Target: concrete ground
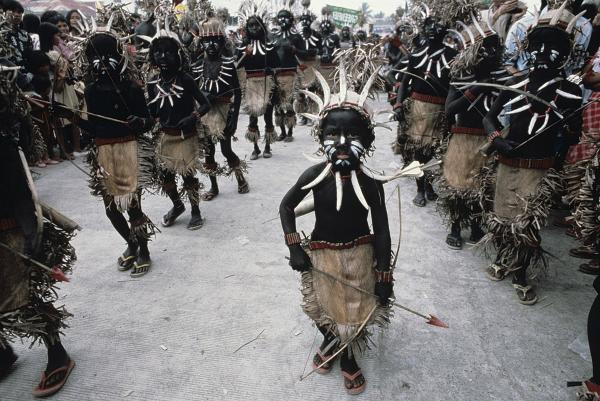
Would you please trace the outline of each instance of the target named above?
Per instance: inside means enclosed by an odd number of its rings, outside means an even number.
[[[77,365],[64,389],[51,400],[341,400],[550,401],[574,399],[574,389],[566,389],[566,381],[588,378],[592,365],[568,346],[584,333],[588,311],[593,299],[592,277],[576,272],[579,261],[569,257],[566,251],[576,243],[552,225],[543,231],[544,244],[554,255],[547,275],[539,284],[540,303],[532,307],[519,305],[509,280],[495,284],[485,276],[486,258],[470,250],[452,251],[444,243],[446,232],[433,205],[418,209],[411,204],[415,184],[407,179],[398,181],[402,190],[402,244],[396,274],[395,292],[399,302],[439,317],[451,325],[447,330],[431,327],[419,318],[399,310],[387,331],[374,333],[375,346],[360,362],[369,384],[365,393],[357,397],[346,396],[338,366],[327,376],[313,375],[301,383],[298,378],[311,367],[308,362],[321,338],[300,308],[299,276],[286,263],[287,252],[277,215],[280,200],[302,171],[312,164],[302,155],[318,149],[306,126],[297,128],[294,143],[275,143],[272,158],[252,161],[249,176],[251,193],[238,196],[234,180],[221,179],[221,193],[215,200],[200,204],[207,224],[194,233],[185,228],[190,214],[183,215],[174,227],[166,228],[150,243],[154,266],[149,274],[138,280],[116,270],[116,260],[125,246],[106,218],[101,201],[90,196],[85,175],[68,162],[41,170],[37,183],[41,198],[81,224],[83,229],[73,241],[79,255],[71,282],[61,286],[61,300],[74,315],[64,338],[65,346]],[[13,372],[0,385],[0,400],[27,401],[46,363],[45,348],[16,344],[19,359]],[[375,154],[368,164],[389,171],[391,163],[400,162],[390,151],[393,134],[378,128]],[[144,210],[157,224],[171,205],[167,198],[148,194],[144,200]],[[389,220],[394,244],[398,237],[398,204],[393,184],[387,184]],[[252,147],[242,138],[247,116],[242,116],[235,151],[248,158]],[[312,215],[299,219],[299,229],[311,232]]]

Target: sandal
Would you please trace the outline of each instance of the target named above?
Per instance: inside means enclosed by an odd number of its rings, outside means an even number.
[[[150,269],[152,264],[150,259],[146,260],[148,261],[140,261],[140,263],[136,260],[133,265],[133,269],[129,275],[133,278],[137,278],[142,276],[148,273]]]
[[[573,257],[584,259],[595,259],[599,257],[599,255],[597,251],[592,247],[591,247],[583,245],[576,248],[573,248],[569,250],[569,255]]]
[[[44,371],[40,382],[32,392],[35,397],[46,397],[56,393],[63,387],[76,363],[70,358],[67,365],[56,369],[47,375]]]
[[[453,234],[448,234],[447,238],[446,239],[446,243],[449,248],[455,250],[461,250],[463,245],[461,237],[454,236]]]
[[[515,288],[520,303],[524,305],[532,305],[538,302],[538,298],[536,294],[531,285],[522,286],[518,284],[513,283],[513,287]]]
[[[366,385],[366,380],[362,374],[362,372],[359,368],[359,370],[353,374],[348,373],[342,370],[342,374],[344,378],[344,385],[347,392],[351,395],[356,395],[360,394],[365,391]],[[363,378],[363,382],[360,386],[356,386],[356,379]]]
[[[579,266],[578,270],[583,273],[593,275],[600,275],[600,260],[596,259],[591,259],[588,263],[584,263]]]
[[[487,272],[489,279],[493,281],[501,281],[506,277],[507,273],[507,269],[495,263],[493,263],[488,266]]]
[[[216,197],[219,193],[218,191],[213,191],[212,189],[206,192],[205,192],[201,195],[201,199],[205,201],[210,201]]]
[[[132,253],[128,253],[131,251],[130,250],[129,247],[118,259],[118,270],[121,271],[125,271],[129,270],[133,266],[134,262],[137,257],[137,250]]]
[[[259,157],[261,153],[261,151],[258,151],[254,150],[251,155],[250,158],[250,160],[257,160]]]
[[[239,184],[238,187],[238,194],[245,194],[249,192],[249,185],[247,181],[246,180],[243,184]]]
[[[312,365],[313,369],[315,369],[316,373],[322,374],[326,374],[330,372],[333,366],[335,358],[327,363],[320,367],[319,366],[329,358],[332,356],[330,355],[323,355],[321,350],[317,350],[317,351],[313,358]]]

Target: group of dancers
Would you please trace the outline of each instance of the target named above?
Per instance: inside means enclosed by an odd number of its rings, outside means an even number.
[[[482,18],[477,3],[446,1],[420,3],[397,24],[396,36],[385,40],[387,61],[382,56],[385,43],[368,43],[365,31],[353,38],[345,28],[339,37],[334,21],[326,12],[319,23],[305,0],[300,11],[294,1],[285,2],[273,16],[268,4],[245,0],[239,10],[240,35],[234,42],[208,1],[195,2],[187,17],[194,22],[182,33],[180,19],[171,4],[156,3],[133,34],[127,30],[123,9],[108,9],[94,23],[83,21],[77,49],[79,76],[85,77],[85,111],[51,101],[49,111],[88,132],[95,140],[87,156],[92,193],[102,199],[107,217],[128,246],[117,260],[118,269],[138,278],[148,273],[152,264],[148,243],[158,228],[142,210],[142,192],[158,187],[172,201],[172,208],[162,217],[161,226],[170,227],[185,211],[184,195],[192,209],[187,229],[200,229],[204,222],[199,206],[200,200],[210,201],[219,194],[218,175],[234,175],[240,195],[249,192],[247,165],[231,148],[241,109],[250,116],[245,136],[254,145],[250,160],[272,157],[271,145],[277,140],[292,142],[295,124],[311,124],[325,161],[307,169],[284,197],[279,210],[291,267],[301,273],[303,308],[324,337],[313,359],[314,372],[327,374],[339,357],[345,389],[351,394],[363,393],[367,382],[356,360],[369,342],[369,325],[386,326],[392,317],[394,269],[398,255],[392,251],[383,184],[404,175],[416,176],[417,193],[412,203],[419,208],[434,200],[451,229],[445,242],[455,250],[463,246],[461,230],[470,229],[469,242],[495,247],[496,256],[486,273],[496,282],[511,274],[519,302],[530,306],[539,300],[527,276],[547,261],[539,233],[561,191],[563,165],[568,147],[579,142],[584,107],[581,80],[573,55],[581,17],[568,1],[554,8],[546,6],[510,37],[501,16]],[[48,347],[48,365],[33,395],[46,396],[61,390],[75,364],[59,341],[68,311],[52,306],[57,297],[54,287],[70,270],[76,256],[69,243],[74,227],[67,218],[39,202],[23,152],[37,126],[29,112],[33,99],[18,88],[19,68],[8,61],[11,45],[0,40],[0,117],[7,122],[0,127],[3,173],[2,186],[15,189],[0,199],[0,376],[6,375],[17,358],[8,342],[15,337],[31,337]],[[366,167],[363,160],[374,152],[375,128],[383,124],[371,100],[379,91],[388,89],[399,131],[393,149],[402,156],[404,167],[388,176]],[[516,71],[505,68],[502,49],[508,39],[517,40],[528,68]],[[582,168],[592,195],[586,219],[596,210],[596,162]],[[315,226],[309,238],[302,238],[296,228],[296,216],[315,211]],[[597,400],[600,381],[596,376],[583,384],[582,399]],[[197,171],[209,176],[210,188],[202,193]],[[219,166],[214,158],[218,143],[228,166]],[[599,337],[597,324],[590,324],[590,338]],[[442,159],[442,169],[433,169],[432,159]],[[590,316],[598,316],[600,305],[595,302]],[[258,123],[260,115],[265,120],[262,136]],[[590,340],[593,358],[599,345]]]

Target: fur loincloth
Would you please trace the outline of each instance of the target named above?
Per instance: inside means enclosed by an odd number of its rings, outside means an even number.
[[[29,302],[29,269],[22,258],[3,248],[0,248],[0,314],[22,307]],[[0,231],[0,241],[4,244],[20,252],[23,252],[25,240],[22,232],[18,229],[14,229],[7,231]]]
[[[97,158],[103,177],[103,183],[107,193],[112,196],[115,203],[120,210],[127,210],[130,204],[135,197],[138,187],[138,162],[137,141],[131,140],[132,141],[103,145],[97,147]]]
[[[100,146],[93,145],[87,156],[86,162],[90,167],[90,174],[89,185],[92,195],[110,199],[116,204],[120,211],[126,211],[131,203],[137,201],[137,194],[143,189],[148,189],[157,186],[158,174],[155,151],[154,139],[140,135],[137,140]]]
[[[342,344],[352,339],[358,329],[377,303],[377,298],[362,293],[322,274],[310,270],[302,274],[303,310],[316,324],[327,329],[337,337]],[[314,267],[339,278],[343,281],[364,289],[370,293],[374,292],[376,277],[374,269],[375,263],[373,245],[369,243],[360,245],[347,249],[321,249],[309,251],[310,258]],[[387,325],[391,316],[391,307],[382,307],[378,306],[367,324],[383,327]],[[370,333],[365,328],[352,342],[349,347],[354,353],[361,353],[367,346]]]
[[[307,89],[311,87],[316,81],[316,76],[314,71],[319,69],[319,61],[316,57],[314,60],[307,60],[302,62],[306,68],[299,68],[298,71],[299,71],[298,76],[300,84],[300,88]]]
[[[286,73],[277,75],[277,88],[279,96],[279,101],[275,109],[281,113],[285,113],[289,111],[293,111],[294,91],[294,87],[296,76],[295,74]]]
[[[247,77],[243,93],[244,97],[243,102],[244,106],[243,108],[246,113],[252,116],[259,116],[264,115],[268,106],[271,102],[271,98],[276,86],[273,76],[261,76],[257,77]]]
[[[48,338],[52,344],[57,341],[62,329],[67,327],[65,320],[71,316],[62,306],[57,308],[52,304],[58,300],[56,282],[48,272],[17,256],[4,249],[0,249],[0,276],[2,280],[0,287],[0,350],[6,345],[1,341],[29,337],[33,343],[37,342],[41,343]],[[47,266],[57,267],[67,275],[70,271],[76,258],[74,248],[69,244],[73,235],[46,220],[44,224],[39,261]],[[0,241],[13,247],[22,252],[24,240],[21,230],[0,231]]]
[[[528,269],[535,275],[537,270],[547,265],[545,252],[541,246],[541,237],[539,232],[546,223],[552,203],[553,194],[560,190],[561,182],[559,174],[553,169],[526,169],[507,166],[500,163],[498,167],[494,205],[494,210],[486,216],[488,232],[480,242],[483,246],[496,248],[499,263],[510,271],[522,269],[522,260],[529,259]]]
[[[219,102],[215,102],[210,109],[209,112],[202,117],[198,126],[198,130],[200,138],[209,140],[216,144],[221,140],[225,138],[224,131],[227,125],[228,114],[231,107],[231,103]]]
[[[399,150],[405,163],[415,160],[427,161],[432,157],[440,143],[446,132],[446,126],[444,110],[444,105],[423,102],[412,98],[410,106],[410,113],[406,116],[407,120],[406,139],[405,143],[401,145]]]
[[[183,175],[194,174],[199,167],[200,148],[198,138],[196,134],[186,138],[177,135],[168,135],[163,133],[159,140],[157,148],[157,155],[162,169],[166,170],[173,173]]]
[[[460,134],[452,134],[443,166],[443,172],[435,181],[436,192],[438,196],[436,208],[446,224],[459,223],[462,228],[469,228],[472,222],[482,222],[484,210],[490,211],[490,199],[493,195],[494,179],[495,174],[493,166],[494,161],[483,156],[477,150],[481,143],[485,143],[486,138],[477,136]],[[471,137],[466,142],[464,137]]]

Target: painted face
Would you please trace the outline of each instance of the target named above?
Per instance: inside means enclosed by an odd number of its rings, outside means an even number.
[[[341,31],[342,37],[342,38],[346,39],[346,40],[350,38],[350,28],[346,26],[344,26]]]
[[[165,39],[157,39],[153,45],[151,50],[154,63],[162,72],[170,72],[172,73],[178,70],[181,66],[181,61],[179,56],[177,44],[171,39]]]
[[[488,71],[494,68],[499,65],[502,56],[500,39],[497,35],[493,35],[485,38],[481,47],[479,53],[482,59],[479,66],[482,71]]]
[[[259,18],[251,17],[247,20],[245,29],[247,37],[252,40],[262,40],[265,36],[265,30],[264,26],[262,22]]]
[[[363,42],[367,40],[367,34],[365,31],[359,30],[356,34],[356,39],[359,41]]]
[[[209,58],[214,59],[220,57],[225,42],[223,36],[208,36],[206,37],[202,37],[201,41],[204,52]]]
[[[423,25],[423,29],[424,35],[429,42],[441,42],[446,34],[447,32],[445,27],[432,18],[429,17],[425,19]]]
[[[334,25],[331,21],[327,20],[323,20],[320,25],[321,31],[324,35],[328,35],[333,33],[335,29]]]
[[[59,31],[60,36],[62,39],[66,39],[68,37],[69,33],[69,27],[65,21],[59,21],[57,25],[57,27]]]
[[[300,16],[299,20],[302,27],[306,27],[310,28],[310,27],[312,23],[312,18],[311,16],[307,14],[304,14]]]
[[[530,62],[534,70],[560,70],[568,58],[570,42],[567,34],[563,30],[552,28],[540,28],[535,30],[528,35],[528,45],[527,49],[530,55]]]
[[[321,142],[327,158],[332,164],[332,170],[346,172],[357,169],[368,148],[370,147],[373,140],[373,135],[364,117],[360,115],[357,111],[349,109],[342,109],[330,111],[321,123],[322,130],[321,135]]]
[[[91,39],[90,44],[86,49],[86,56],[94,72],[99,76],[108,76],[115,77],[119,76],[120,71],[122,67],[123,59],[118,50],[118,43],[115,38],[106,34],[97,34]]]
[[[277,23],[281,28],[283,30],[288,30],[292,28],[294,22],[294,18],[292,14],[286,10],[281,10],[277,15]]]

